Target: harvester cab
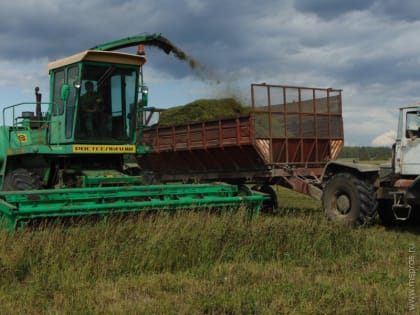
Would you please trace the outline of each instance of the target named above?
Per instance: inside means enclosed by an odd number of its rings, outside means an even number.
[[[27,110],[28,102],[3,108],[3,119],[12,118],[12,126],[2,130],[7,154],[2,160],[3,190],[25,190],[29,188],[63,188],[93,186],[108,186],[117,183],[142,183],[142,177],[126,176],[123,171],[126,155],[143,154],[146,148],[136,145],[137,130],[142,127],[136,124],[142,121],[137,119],[137,114],[143,107],[138,105],[138,92],[142,74],[140,69],[146,60],[145,56],[110,51],[88,50],[48,64],[48,70],[50,77],[50,102],[42,103],[39,88],[35,90],[36,96],[35,113]],[[19,174],[25,173],[28,178],[24,188],[16,178],[15,172]],[[142,96],[142,101],[146,101],[146,96]]]
[[[51,96],[51,126],[49,144],[79,143],[112,145],[123,144],[127,145],[126,149],[130,152],[134,152],[135,130],[136,124],[137,86],[139,78],[139,70],[145,61],[145,56],[129,55],[123,55],[119,53],[104,51],[92,51],[88,50],[67,59],[49,64],[52,91]],[[104,148],[112,151],[112,146],[105,146]],[[95,149],[95,147],[84,147],[88,149]],[[80,149],[85,146],[79,146],[75,149]]]
[[[140,154],[147,154],[147,148],[136,144],[141,142],[136,138],[142,136],[142,112],[147,106],[147,89],[143,83],[142,66],[147,60],[141,49],[136,55],[115,50],[140,44],[156,46],[168,53],[175,48],[167,39],[158,34],[131,37],[99,45],[69,57],[49,63],[48,70],[50,77],[50,102],[42,102],[39,88],[35,90],[36,104],[22,103],[3,108],[3,125],[0,131],[1,148],[0,155],[0,224],[12,229],[38,219],[90,215],[107,215],[111,213],[131,212],[150,210],[210,207],[237,207],[243,202],[247,202],[253,210],[257,211],[266,197],[257,193],[246,196],[239,195],[237,186],[218,184],[179,184],[151,185],[140,172],[127,172],[127,160],[135,161],[135,157]],[[28,105],[32,105],[36,112],[28,110]],[[8,126],[5,121],[11,121]]]

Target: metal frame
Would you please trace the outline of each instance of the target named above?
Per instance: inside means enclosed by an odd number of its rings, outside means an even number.
[[[249,115],[245,116],[166,127],[155,126],[143,131],[143,144],[151,149],[146,155],[138,156],[139,164],[146,169],[154,171],[165,182],[175,181],[194,182],[221,180],[233,183],[248,183],[279,184],[319,197],[319,190],[315,193],[309,192],[308,185],[318,185],[323,168],[328,161],[336,159],[344,143],[341,90],[279,85],[251,84],[252,109]],[[151,109],[153,113],[162,111]],[[149,115],[146,120],[150,121]]]

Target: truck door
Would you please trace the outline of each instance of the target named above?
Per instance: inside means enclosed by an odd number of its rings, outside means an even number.
[[[396,142],[396,149],[395,153],[396,163],[396,171],[399,170],[402,175],[416,175],[420,174],[420,109],[416,108],[409,108],[401,111],[399,127],[400,132],[399,137]]]

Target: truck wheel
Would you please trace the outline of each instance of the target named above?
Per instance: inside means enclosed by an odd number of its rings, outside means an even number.
[[[363,181],[348,173],[341,173],[333,176],[327,183],[324,190],[322,198],[322,204],[328,218],[333,222],[346,225],[362,225],[370,222],[371,219],[375,216],[377,208],[377,202],[373,185]]]
[[[26,169],[20,168],[7,173],[4,179],[3,188],[4,191],[29,190],[34,190],[42,188],[42,184],[40,178]]]

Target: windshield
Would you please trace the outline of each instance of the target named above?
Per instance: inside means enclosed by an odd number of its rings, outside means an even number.
[[[420,113],[416,111],[412,111],[414,112],[407,112],[406,121],[406,137],[410,138],[419,136],[420,118]]]
[[[132,140],[134,138],[135,122],[135,111],[137,99],[137,92],[138,72],[137,68],[120,67],[115,65],[93,65],[89,64],[84,66],[82,74],[82,79],[78,102],[78,111],[76,127],[76,139],[85,142],[102,142],[106,143]]]

